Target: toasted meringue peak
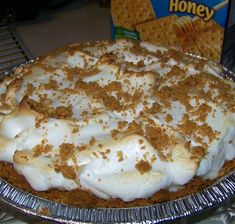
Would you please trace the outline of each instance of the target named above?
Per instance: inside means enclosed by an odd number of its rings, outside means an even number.
[[[3,96],[2,99],[2,101],[0,105],[0,112],[5,114],[11,112],[9,111],[13,110],[17,102],[16,101],[16,97],[17,91],[20,86],[22,82],[22,79],[20,78],[14,78],[6,87],[6,91]]]
[[[0,152],[3,152],[8,148],[6,147],[10,144],[10,140],[2,136],[0,136],[0,143],[1,145]]]

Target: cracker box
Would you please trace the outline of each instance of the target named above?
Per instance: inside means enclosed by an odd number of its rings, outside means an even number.
[[[182,51],[201,56],[222,64],[235,71],[235,15],[235,0],[111,0],[112,30],[112,36],[114,39],[123,38],[139,39],[162,44],[168,47],[173,47]]]

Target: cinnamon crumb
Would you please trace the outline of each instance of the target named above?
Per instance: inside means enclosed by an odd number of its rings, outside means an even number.
[[[136,162],[135,168],[142,174],[149,172],[152,168],[152,167],[149,162],[142,160],[140,160],[137,164]]]
[[[169,123],[173,120],[172,116],[169,114],[167,114],[165,118],[166,122]]]
[[[96,139],[92,136],[88,144],[89,144],[90,147],[95,145],[96,141]]]
[[[118,162],[120,162],[124,160],[123,153],[122,151],[117,151]]]
[[[74,170],[73,166],[69,166],[65,164],[61,165],[55,165],[55,171],[57,172],[61,172],[64,177],[68,179],[72,179],[72,180],[76,179],[76,174]]]
[[[37,145],[32,149],[33,153],[33,157],[37,157],[43,154],[49,154],[47,153],[51,152],[52,148],[52,145],[48,144],[39,144]]]
[[[66,143],[64,143],[60,145],[59,148],[59,155],[62,162],[63,160],[63,162],[68,160],[69,159],[74,157],[75,155],[75,148],[74,144]]]

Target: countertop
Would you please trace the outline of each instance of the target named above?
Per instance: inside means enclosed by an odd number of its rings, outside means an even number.
[[[70,43],[84,42],[98,40],[104,40],[111,39],[110,9],[106,8],[100,7],[98,1],[90,0],[78,0],[56,10],[41,10],[38,17],[32,20],[16,23],[13,28],[15,29],[17,35],[24,47],[33,58],[44,54],[54,49]]]

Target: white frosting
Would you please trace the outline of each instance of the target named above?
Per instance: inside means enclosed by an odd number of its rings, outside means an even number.
[[[163,53],[169,52],[166,48],[143,42],[141,46],[150,54],[134,53],[130,50],[133,42],[121,40],[111,44],[104,42],[93,46],[87,45],[72,54],[64,52],[56,56],[43,59],[44,65],[61,65],[52,72],[38,65],[33,66],[25,76],[22,70],[22,82],[12,97],[16,102],[9,113],[3,116],[0,125],[0,160],[12,163],[17,171],[23,175],[35,190],[44,191],[52,188],[56,188],[69,190],[79,188],[90,191],[99,197],[107,199],[112,198],[119,198],[125,201],[129,201],[139,198],[148,198],[161,189],[168,189],[183,185],[197,175],[207,178],[215,178],[226,161],[235,159],[235,118],[234,113],[224,112],[224,105],[220,106],[210,101],[209,106],[213,109],[208,114],[205,123],[218,133],[217,138],[210,142],[206,136],[200,144],[196,139],[199,134],[192,135],[182,134],[179,128],[187,109],[180,101],[171,101],[171,108],[164,106],[152,92],[152,88],[161,89],[182,81],[181,77],[170,79],[155,87],[156,80],[168,75],[174,66],[178,65],[181,69],[185,69],[187,76],[194,75],[200,72],[192,64],[187,65],[172,58],[163,66],[159,58],[152,53],[159,51]],[[115,82],[120,84],[121,91],[126,93],[120,96],[118,91],[114,90],[110,91],[105,89],[105,93],[114,100],[127,105],[124,109],[111,109],[92,93],[95,89],[88,93],[78,89],[75,84],[81,71],[86,69],[95,71],[81,78],[87,85],[95,83],[104,88],[108,85]],[[170,160],[164,159],[161,154],[161,149],[151,144],[146,136],[129,132],[127,124],[120,128],[120,123],[125,121],[129,123],[135,121],[146,133],[148,127],[152,125],[173,138],[175,143],[162,151],[164,157],[171,153]],[[47,97],[45,103],[54,109],[60,106],[72,106],[72,117],[61,119],[54,117],[50,117],[43,120],[40,111],[35,112],[28,104],[21,101],[27,94],[29,100],[40,101],[43,95]],[[60,148],[64,143],[74,145],[74,157],[63,161],[66,166],[73,167],[75,176],[71,179],[53,167],[60,161]],[[192,158],[192,153],[185,146],[187,141],[191,141],[191,146],[200,146],[204,143],[208,144],[207,153],[198,161]],[[141,117],[143,112],[152,107],[154,103],[158,103],[162,109],[161,113],[151,114],[146,113],[145,117]],[[34,149],[43,142],[51,146],[50,150],[35,156]],[[133,102],[124,98],[126,94],[133,95],[139,91],[138,103],[131,106]],[[8,91],[9,79],[0,86],[0,93],[3,94]],[[191,106],[196,107],[198,103],[202,105],[206,100],[197,101],[193,96],[190,102]],[[114,62],[104,59],[105,53],[116,57]],[[44,87],[52,81],[57,83],[57,87],[50,89]],[[72,80],[67,79],[66,68],[71,69],[73,76]],[[217,76],[217,71],[207,66],[204,68]],[[27,90],[29,84],[33,85],[34,91],[29,94]],[[170,122],[165,119],[166,113],[173,118]],[[113,138],[113,130],[120,130],[117,135]],[[192,114],[190,118],[196,121],[196,116]],[[142,62],[145,66],[139,67],[138,62]],[[205,122],[197,121],[198,126]],[[204,91],[209,91],[208,85]],[[86,147],[79,151],[82,146]],[[66,92],[66,88],[71,90]]]

